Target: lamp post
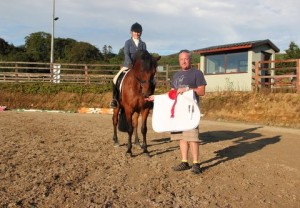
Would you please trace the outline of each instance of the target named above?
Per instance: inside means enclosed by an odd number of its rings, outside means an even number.
[[[53,0],[53,6],[52,21],[52,31],[51,40],[51,44],[50,59],[51,69],[53,69],[54,57],[54,25],[55,21],[59,19],[58,17],[55,17],[55,0]]]

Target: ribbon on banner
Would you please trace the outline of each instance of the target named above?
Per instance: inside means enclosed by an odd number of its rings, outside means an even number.
[[[172,106],[171,111],[171,118],[174,118],[175,108],[175,106],[177,102],[177,91],[173,89],[169,91],[168,95],[171,100],[175,100]]]

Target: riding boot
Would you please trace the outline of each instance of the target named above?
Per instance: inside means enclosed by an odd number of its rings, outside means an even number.
[[[118,106],[118,102],[119,92],[117,87],[113,82],[113,100],[111,102],[110,107],[113,108],[117,108]]]

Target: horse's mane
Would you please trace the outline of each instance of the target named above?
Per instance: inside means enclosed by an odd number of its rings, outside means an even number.
[[[139,61],[143,62],[141,63],[146,67],[143,67],[147,70],[150,69],[152,61],[152,57],[150,53],[146,50],[138,50],[135,54],[135,59],[134,57],[133,65],[134,65]]]

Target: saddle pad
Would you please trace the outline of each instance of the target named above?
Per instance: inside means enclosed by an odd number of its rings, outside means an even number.
[[[119,88],[120,93],[122,91],[122,87],[124,86],[122,86],[124,78],[125,78],[129,70],[126,70],[121,73],[123,73],[123,77],[122,75],[120,83]],[[121,75],[120,74],[120,76],[121,76]]]
[[[154,97],[154,105],[152,119],[152,127],[155,132],[174,132],[190,130],[194,129],[199,126],[200,120],[200,110],[197,103],[194,98],[194,94],[192,90],[186,92],[177,96],[177,101],[174,107],[174,118],[171,113],[173,105],[175,101],[169,98],[168,94],[156,95]]]

